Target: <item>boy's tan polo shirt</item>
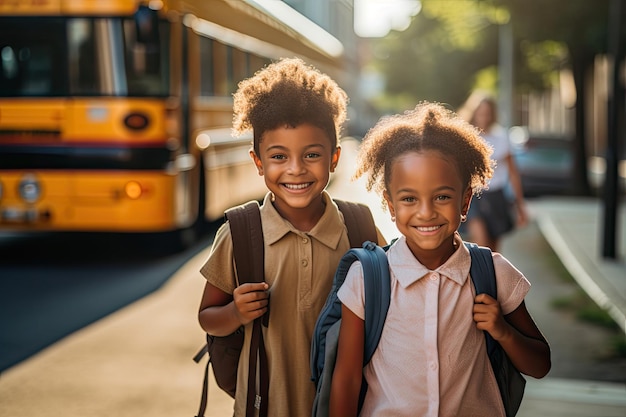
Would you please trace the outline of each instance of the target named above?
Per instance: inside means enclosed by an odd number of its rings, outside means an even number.
[[[323,197],[326,204],[325,212],[316,226],[307,233],[297,230],[277,212],[271,203],[269,193],[265,198],[261,210],[265,250],[265,274],[270,294],[269,326],[263,329],[270,371],[270,398],[268,414],[273,417],[310,416],[316,388],[310,378],[310,346],[315,323],[330,291],[335,270],[341,257],[350,248],[342,214],[325,191]],[[210,255],[201,272],[210,283],[230,295],[236,286],[232,252],[232,241],[229,227],[223,224],[217,232]],[[238,370],[238,382],[235,405],[235,416],[245,416],[245,403],[247,388],[248,355],[251,332],[251,324],[245,328],[245,340]]]

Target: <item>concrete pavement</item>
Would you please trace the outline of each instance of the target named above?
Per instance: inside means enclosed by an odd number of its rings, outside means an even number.
[[[622,199],[617,214],[616,243],[616,259],[605,258],[602,254],[602,243],[604,235],[604,202],[596,198],[588,198],[555,197],[536,201],[534,205],[538,213],[537,221],[542,233],[571,275],[597,304],[607,310],[619,326],[626,332],[626,201]]]
[[[135,417],[145,415],[152,417],[194,416],[198,406],[204,365],[195,364],[191,358],[205,340],[195,318],[204,282],[198,271],[208,254],[208,248],[192,259],[171,278],[160,290],[73,334],[0,375],[0,417],[111,417]],[[542,233],[576,280],[619,319],[624,313],[624,296],[626,288],[625,220],[622,206],[620,229],[620,259],[608,262],[598,255],[599,201],[568,198],[547,198],[530,202],[532,214]],[[551,374],[541,381],[529,378],[525,398],[518,417],[594,416],[626,416],[626,373],[615,382],[562,378]],[[211,382],[207,417],[230,416],[232,411],[232,400]],[[367,202],[374,211],[380,205],[377,198],[358,192],[359,187],[351,186],[346,189],[355,191],[334,192],[331,184],[331,195]],[[388,239],[396,235],[387,213],[377,211],[376,220]],[[507,250],[532,246],[523,239],[538,238],[532,228],[517,241],[508,243]],[[526,259],[527,264],[520,267],[523,271],[537,267],[536,260]],[[550,341],[551,333],[542,328]],[[566,327],[557,323],[554,327]]]

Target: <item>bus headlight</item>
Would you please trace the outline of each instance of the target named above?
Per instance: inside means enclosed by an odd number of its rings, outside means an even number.
[[[20,196],[25,202],[29,203],[33,203],[37,201],[41,196],[41,185],[38,180],[34,176],[30,175],[25,175],[22,179],[19,184],[18,190]]]

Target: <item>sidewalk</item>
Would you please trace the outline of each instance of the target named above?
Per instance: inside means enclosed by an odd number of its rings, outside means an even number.
[[[626,332],[626,201],[621,201],[618,212],[616,236],[617,258],[613,260],[602,257],[602,245],[604,221],[604,203],[600,200],[593,198],[586,199],[566,197],[558,198],[553,197],[532,202],[538,213],[537,220],[542,233],[571,275],[596,303],[608,311],[621,328]]]
[[[204,282],[197,271],[208,255],[208,248],[192,259],[171,278],[160,290],[74,334],[0,375],[0,417],[37,417],[41,416],[86,417],[136,417],[144,414],[153,417],[194,416],[198,407],[204,366],[196,364],[191,359],[204,340],[196,321],[197,306]],[[547,198],[531,202],[542,232],[572,274],[591,295],[610,308],[613,315],[621,319],[626,312],[625,214],[622,206],[620,229],[620,259],[614,262],[603,260],[599,254],[599,205],[597,201],[566,198]],[[519,417],[626,416],[626,383],[610,383],[561,379],[548,377],[542,380],[529,379]],[[207,417],[230,416],[232,412],[232,400],[211,382]]]
[[[622,201],[618,214],[617,247],[618,255],[616,260],[605,259],[602,255],[603,202],[594,198],[584,199],[573,197],[546,197],[532,200],[529,204],[540,231],[569,273],[594,301],[607,310],[622,329],[626,331],[626,205]],[[614,416],[626,416],[626,375],[623,375],[623,383],[610,383],[593,381],[553,378],[549,376],[541,380],[527,379],[527,386],[524,399],[518,417],[549,416],[553,417]]]

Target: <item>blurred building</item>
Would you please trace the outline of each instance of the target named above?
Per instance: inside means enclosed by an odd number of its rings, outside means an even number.
[[[337,80],[350,97],[347,132],[348,135],[362,135],[371,125],[371,118],[367,117],[368,112],[366,102],[363,95],[363,91],[360,86],[362,64],[360,54],[360,43],[364,41],[356,35],[354,29],[354,0],[282,0],[287,4],[317,24],[339,40],[343,45],[347,77]]]

